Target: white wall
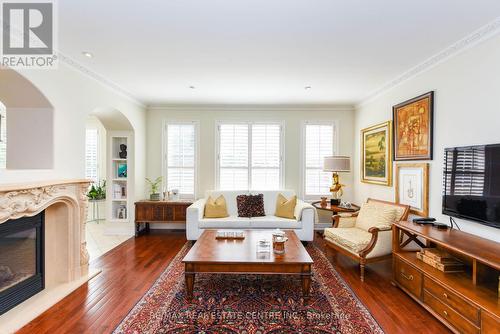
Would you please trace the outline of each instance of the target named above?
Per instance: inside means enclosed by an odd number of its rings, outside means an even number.
[[[442,170],[444,148],[458,146],[494,143],[500,143],[500,36],[496,36],[454,57],[403,83],[369,102],[357,107],[355,118],[354,144],[356,155],[354,164],[355,176],[355,202],[360,203],[369,197],[395,201],[394,187],[365,184],[360,182],[360,159],[360,129],[392,119],[392,106],[431,90],[435,90],[434,160],[430,162],[430,215],[443,222],[448,222],[448,217],[441,215]],[[500,241],[500,230],[484,226],[476,223],[458,220],[462,230],[487,238]]]
[[[31,181],[76,178],[84,178],[85,122],[89,114],[97,108],[113,108],[118,110],[126,116],[134,128],[136,135],[136,174],[137,178],[136,197],[141,198],[144,194],[145,160],[145,131],[146,113],[142,106],[82,73],[61,62],[57,70],[38,70],[24,71],[20,73],[35,85],[54,107],[54,164],[52,169],[40,170],[0,170],[0,184],[9,183],[19,183]],[[8,86],[8,76],[0,74],[0,84]],[[12,70],[2,70],[1,72],[7,73]]]
[[[200,136],[198,197],[203,197],[205,190],[215,189],[215,170],[216,162],[215,155],[216,121],[284,121],[285,135],[285,177],[284,181],[285,187],[300,193],[301,183],[301,122],[308,120],[319,121],[323,120],[332,121],[338,121],[339,131],[339,154],[352,155],[353,125],[354,115],[351,107],[289,107],[263,106],[243,107],[239,106],[202,107],[202,106],[153,108],[148,110],[147,121],[147,175],[152,178],[162,175],[162,125],[164,121],[195,120],[199,121],[200,127]],[[342,175],[342,182],[346,184],[344,199],[351,200],[353,195],[352,178],[350,174]]]

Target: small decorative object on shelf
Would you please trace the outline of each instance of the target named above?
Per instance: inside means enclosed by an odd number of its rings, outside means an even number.
[[[118,210],[117,215],[118,219],[126,219],[127,217],[127,210],[126,205],[120,205],[118,208]]]
[[[120,144],[120,148],[119,157],[122,159],[126,159],[127,157],[127,145],[125,144]]]
[[[172,195],[172,200],[176,201],[180,200],[180,193],[178,189],[172,189],[171,193]]]
[[[150,200],[155,201],[159,201],[160,199],[159,187],[162,180],[162,176],[158,177],[153,181],[147,177],[146,180],[149,185],[151,190],[150,195]]]
[[[278,229],[274,231],[272,235],[273,239],[273,249],[275,254],[284,254],[285,252],[285,243],[288,239],[285,232],[279,229]]]
[[[438,249],[434,248],[425,248],[416,254],[417,258],[427,264],[445,273],[464,272],[464,264],[454,257],[447,253]]]
[[[240,240],[245,238],[245,235],[244,231],[239,230],[235,230],[227,231],[221,230],[216,232],[216,239],[240,239]]]
[[[328,204],[327,201],[327,197],[321,197],[321,200],[320,205],[322,208],[326,208]]]
[[[118,163],[117,166],[117,177],[120,178],[127,178],[127,163]]]
[[[352,207],[352,204],[349,202],[341,202],[339,205],[340,208],[349,209],[353,208]]]

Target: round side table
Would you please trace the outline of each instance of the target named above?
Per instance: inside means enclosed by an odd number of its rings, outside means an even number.
[[[321,201],[316,201],[318,202],[313,202],[312,204],[316,209],[321,210],[328,211],[332,212],[333,215],[340,213],[352,213],[356,212],[360,210],[360,207],[354,204],[351,204],[351,208],[346,208],[335,205],[331,205],[331,204],[327,202],[327,205],[324,207],[321,206]]]

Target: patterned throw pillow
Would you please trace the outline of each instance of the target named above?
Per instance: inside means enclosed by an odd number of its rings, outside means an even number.
[[[237,200],[238,216],[241,217],[249,217],[247,218],[254,217],[265,216],[263,194],[256,195],[238,195]]]

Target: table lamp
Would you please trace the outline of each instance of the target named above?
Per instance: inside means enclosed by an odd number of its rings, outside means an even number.
[[[350,157],[346,156],[328,156],[324,158],[324,165],[323,170],[326,172],[332,172],[333,174],[332,178],[333,180],[332,186],[330,187],[330,191],[332,194],[331,205],[340,205],[341,199],[343,192],[342,188],[344,185],[340,184],[338,172],[350,172]]]

